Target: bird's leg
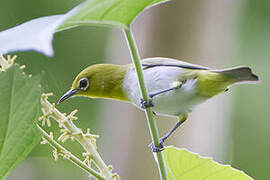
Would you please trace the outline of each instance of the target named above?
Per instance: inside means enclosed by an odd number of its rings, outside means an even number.
[[[177,83],[178,83],[176,86],[163,90],[157,92],[151,93],[149,95],[150,98],[152,98],[157,95],[165,93],[169,91],[181,88],[182,84],[183,83],[178,81]]]
[[[178,81],[177,83],[178,83],[177,85],[171,88],[170,88],[163,90],[157,92],[151,93],[149,95],[150,98],[148,103],[142,99],[140,101],[142,110],[143,109],[144,109],[148,107],[154,107],[153,99],[152,98],[157,95],[165,93],[169,91],[174,90],[180,88],[181,88],[182,84],[183,83]]]
[[[173,128],[166,134],[159,139],[159,143],[160,142],[158,146],[155,146],[153,142],[150,144],[149,145],[150,149],[151,147],[152,152],[162,152],[160,151],[164,150],[164,142],[178,127],[186,121],[187,117],[187,113],[184,113],[179,116],[179,120]]]
[[[151,98],[150,97],[149,102],[147,102],[141,98],[140,102],[141,104],[141,108],[144,109],[148,108],[149,107],[154,107],[153,99]]]

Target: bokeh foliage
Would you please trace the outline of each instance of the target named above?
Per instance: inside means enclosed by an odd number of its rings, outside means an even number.
[[[237,86],[238,92],[233,101],[232,139],[232,165],[245,170],[250,176],[256,179],[270,179],[269,163],[270,159],[269,153],[270,147],[270,143],[269,139],[270,135],[270,113],[269,109],[270,95],[270,73],[269,69],[270,65],[270,48],[269,44],[270,40],[270,25],[269,21],[270,17],[270,1],[266,0],[256,1],[248,0],[243,2],[242,12],[240,19],[240,26],[238,34],[239,39],[239,48],[238,55],[235,61],[240,64],[247,64],[251,65],[262,81],[255,86]]]

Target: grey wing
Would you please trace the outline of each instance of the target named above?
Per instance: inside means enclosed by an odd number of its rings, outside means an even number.
[[[184,62],[182,61],[169,58],[159,57],[155,57],[153,58],[147,58],[142,60],[142,65],[144,69],[153,68],[151,67],[166,66],[177,67],[190,69],[194,69],[209,70],[210,68],[202,66],[189,63]]]

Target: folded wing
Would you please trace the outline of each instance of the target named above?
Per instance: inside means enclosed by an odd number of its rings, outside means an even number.
[[[154,67],[163,66],[172,67],[176,67],[190,69],[208,70],[210,69],[207,67],[202,66],[189,63],[184,62],[182,61],[169,58],[159,57],[155,57],[153,58],[147,58],[142,60],[142,65],[144,69],[146,69]]]

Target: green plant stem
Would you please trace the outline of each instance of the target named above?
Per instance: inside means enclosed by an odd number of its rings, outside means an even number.
[[[79,167],[83,170],[92,175],[99,180],[104,180],[106,179],[99,174],[99,173],[94,170],[90,168],[79,159],[75,156],[72,154],[62,146],[59,144],[54,140],[38,125],[37,124],[38,129],[43,133],[43,137],[51,147],[52,147],[61,155],[65,157],[65,156],[69,156],[66,158],[71,161],[73,163]]]
[[[143,74],[142,67],[140,61],[140,59],[137,47],[131,31],[130,28],[129,29],[125,29],[125,33],[128,43],[131,52],[133,63],[135,67],[137,74],[141,92],[143,100],[149,103],[149,98]],[[160,142],[159,141],[159,136],[158,129],[156,123],[153,118],[153,113],[150,107],[147,107],[145,110],[149,130],[153,141],[155,146],[158,146]],[[158,152],[156,154],[157,156],[157,160],[159,168],[160,175],[162,179],[162,180],[166,180],[168,179],[166,171],[164,159],[163,154],[162,152]]]

